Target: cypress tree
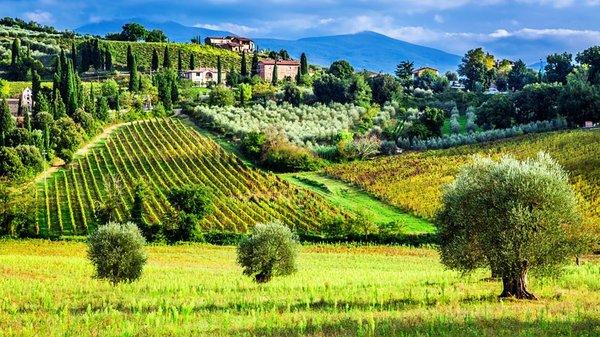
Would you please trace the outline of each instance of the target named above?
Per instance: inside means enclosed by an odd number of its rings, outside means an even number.
[[[301,69],[299,68],[296,75],[296,84],[300,85],[301,83]]]
[[[195,57],[193,51],[191,54],[190,52],[190,57],[189,66],[191,70],[192,70],[196,68],[195,61]]]
[[[108,71],[111,71],[113,68],[112,54],[110,49],[107,47],[104,51],[104,69]]]
[[[221,59],[219,55],[217,58],[217,84],[219,84],[219,86],[222,82],[222,70]]]
[[[129,91],[133,93],[138,91],[139,87],[138,75],[136,58],[132,57],[131,63],[131,67],[129,73],[130,77],[129,82]]]
[[[32,94],[34,111],[35,113],[35,106],[37,103],[36,101],[39,93],[41,92],[41,78],[35,69],[31,69],[32,77]]]
[[[241,63],[241,76],[246,77],[248,76],[247,64],[246,59],[246,54],[245,52],[246,51],[242,52]]]
[[[34,109],[34,116],[35,116],[40,112],[52,112],[49,108],[48,102],[45,95],[41,92],[38,92],[35,97],[35,103],[33,111]]]
[[[158,53],[156,49],[153,49],[153,52],[151,64],[151,70],[153,71],[157,71],[159,67],[159,58]]]
[[[168,69],[171,68],[171,62],[169,53],[168,46],[165,46],[163,60],[163,67]]]
[[[273,67],[272,81],[271,81],[274,86],[276,86],[278,83],[278,67],[276,61]]]
[[[16,126],[15,120],[13,118],[9,108],[8,104],[4,98],[0,104],[0,145],[5,146],[6,144],[7,138],[9,134]]]
[[[54,98],[53,103],[53,116],[55,120],[60,118],[66,115],[66,108],[61,96],[58,92],[57,93]]]
[[[20,61],[20,48],[21,44],[19,38],[15,38],[12,43],[11,52],[11,67],[14,69],[19,61]]]
[[[251,72],[251,76],[254,76],[259,75],[259,66],[258,52],[255,51],[253,55],[252,61]]]
[[[92,116],[96,117],[96,100],[94,91],[93,82],[91,82],[90,85],[90,89],[88,98],[87,102],[88,104],[86,108],[86,111],[91,114],[92,114]]]
[[[97,102],[96,112],[95,116],[98,120],[105,121],[108,119],[109,115],[109,110],[108,101],[106,97],[100,97]]]
[[[77,88],[76,79],[73,70],[71,62],[69,60],[67,68],[68,69],[67,74],[66,88],[67,88],[66,92],[66,96],[67,114],[72,117],[78,107]]]
[[[76,47],[74,42],[72,42],[71,49],[71,58],[73,66],[73,67],[76,71],[78,69],[77,66],[78,65],[77,60],[77,52]]]
[[[24,125],[26,129],[30,132],[32,131],[31,118],[31,114],[29,110],[27,108],[24,112]]]
[[[178,73],[181,74],[183,70],[182,55],[182,53],[180,49],[178,52]]]
[[[133,55],[132,51],[131,46],[132,45],[128,44],[127,53],[127,68],[131,73],[133,60]]]
[[[173,104],[179,101],[179,93],[177,84],[175,79],[172,79],[171,82],[171,93],[170,91],[171,97],[171,101]]]
[[[301,75],[305,75],[308,74],[308,65],[307,58],[305,53],[302,53],[300,59],[300,73]]]

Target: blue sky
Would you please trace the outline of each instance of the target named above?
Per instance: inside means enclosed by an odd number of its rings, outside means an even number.
[[[295,38],[311,36],[352,33],[365,30],[371,30],[410,42],[434,47],[459,54],[470,48],[481,45],[502,45],[508,50],[512,41],[531,41],[531,47],[552,45],[567,50],[579,50],[595,44],[600,44],[600,0],[463,0],[445,1],[423,0],[309,0],[298,1],[284,0],[243,1],[235,0],[182,1],[134,0],[107,1],[54,0],[0,0],[0,16],[16,16],[63,28],[72,29],[90,22],[137,17],[160,21],[171,20],[187,25],[226,30],[253,37]]]

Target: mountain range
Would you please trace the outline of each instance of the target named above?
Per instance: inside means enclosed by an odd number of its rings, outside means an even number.
[[[429,66],[437,68],[441,71],[454,70],[460,61],[460,57],[434,48],[426,47],[391,38],[385,35],[369,31],[352,34],[329,36],[311,37],[294,40],[273,39],[265,38],[253,38],[259,49],[279,50],[286,49],[292,57],[298,58],[302,52],[306,52],[310,63],[322,66],[327,66],[336,60],[343,59],[347,60],[358,70],[364,69],[377,72],[393,73],[397,64],[404,60],[413,61],[416,67]],[[125,23],[134,22],[142,24],[148,29],[161,29],[171,41],[180,42],[186,42],[198,35],[202,38],[209,36],[215,36],[234,35],[229,32],[196,27],[189,27],[172,21],[158,22],[143,19],[136,18],[132,19],[104,21],[84,25],[74,30],[79,33],[103,36],[108,33],[119,32]]]

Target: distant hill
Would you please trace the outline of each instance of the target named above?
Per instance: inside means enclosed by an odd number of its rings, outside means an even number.
[[[133,22],[138,23],[146,27],[146,29],[160,29],[166,34],[171,41],[178,42],[189,42],[191,38],[199,35],[203,39],[208,36],[215,36],[232,35],[232,33],[225,31],[213,30],[204,28],[192,27],[187,26],[171,21],[159,22],[137,18],[133,18],[131,19],[122,19],[107,21],[103,21],[96,23],[90,23],[75,29],[77,33],[103,36],[108,33],[117,33],[121,31],[124,24]]]
[[[347,59],[357,70],[364,69],[379,72],[393,73],[397,64],[404,60],[414,61],[416,67],[429,66],[437,68],[441,71],[455,70],[462,57],[436,49],[422,46],[391,38],[385,35],[369,31],[354,34],[304,38],[296,40],[284,40],[259,38],[255,40],[259,48],[274,50],[286,49],[292,57],[298,57],[302,52],[306,52],[310,63],[326,66],[339,59]]]

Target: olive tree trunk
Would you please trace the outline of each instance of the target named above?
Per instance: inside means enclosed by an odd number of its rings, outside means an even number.
[[[520,299],[537,300],[536,296],[527,290],[527,268],[524,268],[517,272],[502,276],[503,287],[503,291],[500,296],[501,298],[514,297]]]

